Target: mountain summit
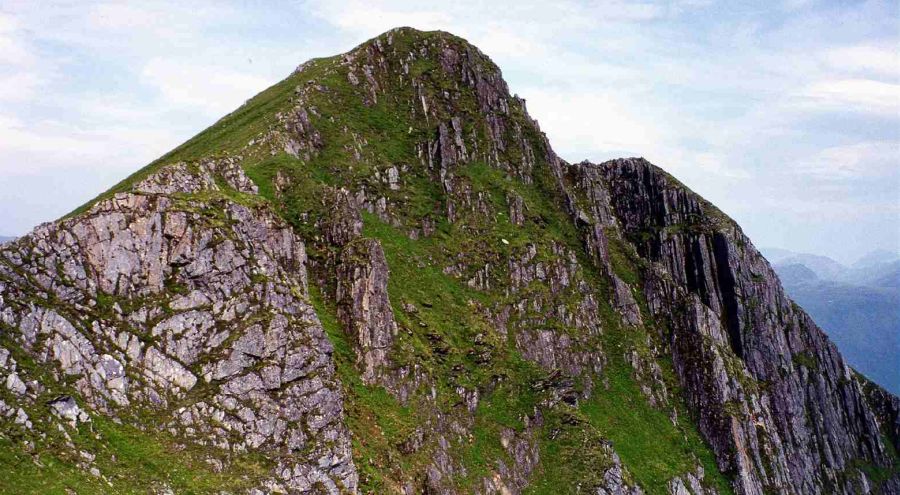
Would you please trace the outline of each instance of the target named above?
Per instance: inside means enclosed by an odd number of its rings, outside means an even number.
[[[397,28],[340,56],[311,60],[219,122],[68,216],[0,247],[0,417],[1,492],[166,493],[726,494],[899,493],[900,401],[853,372],[811,319],[785,296],[774,272],[732,219],[642,158],[571,164],[557,157],[520,98],[510,95],[499,68],[477,48],[448,33]]]

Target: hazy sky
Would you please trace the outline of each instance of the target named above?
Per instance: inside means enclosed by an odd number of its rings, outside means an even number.
[[[774,246],[824,254],[849,262],[873,248],[900,250],[900,2],[809,2],[805,1],[726,3],[708,1],[628,2],[466,1],[441,2],[437,7],[418,1],[341,2],[337,1],[205,3],[201,1],[107,3],[0,0],[0,234],[21,235],[38,223],[58,218],[207,126],[309,58],[340,53],[394,26],[447,30],[471,40],[500,65],[512,91],[523,97],[560,155],[570,161],[642,155],[666,169],[738,220],[757,246]]]

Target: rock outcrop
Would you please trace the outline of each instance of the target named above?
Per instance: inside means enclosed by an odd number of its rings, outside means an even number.
[[[216,179],[238,192],[256,192],[239,167],[220,168],[203,165],[194,169],[179,163],[141,181],[132,193],[120,193],[75,218],[43,226],[0,250],[0,318],[9,344],[51,369],[60,382],[42,384],[51,390],[69,382],[86,406],[100,414],[127,416],[131,408],[143,406],[166,411],[164,426],[180,438],[211,447],[213,458],[228,459],[234,452],[264,451],[277,464],[265,486],[298,492],[356,490],[357,476],[351,457],[349,435],[343,420],[342,396],[331,359],[332,347],[307,299],[304,243],[263,205],[245,205],[227,199]],[[69,395],[48,402],[55,415],[72,425],[90,418]],[[6,385],[23,396],[28,389],[14,370]],[[39,394],[17,400],[25,408],[40,408]]]
[[[377,376],[385,374],[385,368],[389,366],[388,356],[397,332],[387,287],[388,277],[388,269],[384,253],[378,240],[361,239],[347,245],[342,252],[338,267],[336,297],[338,308],[338,318],[349,331],[356,347],[356,352],[362,380],[368,384],[378,383]]]

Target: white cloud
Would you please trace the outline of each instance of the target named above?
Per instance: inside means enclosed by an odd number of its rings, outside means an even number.
[[[571,88],[567,91],[527,88],[524,92],[530,114],[536,117],[556,148],[563,153],[589,152],[602,153],[630,151],[632,153],[640,153],[661,139],[660,131],[652,126],[652,119],[644,119],[634,113],[634,107],[622,102],[622,96],[600,90],[589,93],[575,93]]]
[[[449,13],[420,8],[421,4],[410,3],[410,4],[393,6],[379,5],[375,2],[360,2],[356,1],[346,2],[314,1],[307,3],[318,16],[327,20],[340,29],[357,32],[365,36],[374,36],[394,27],[407,26],[416,27],[420,29],[439,29],[451,22],[453,17]]]
[[[221,116],[239,106],[245,101],[275,82],[259,76],[239,72],[222,67],[195,64],[191,62],[158,58],[153,58],[147,62],[141,72],[141,81],[157,89],[168,105],[196,107],[210,115]]]
[[[537,40],[499,27],[495,29],[491,29],[485,34],[479,36],[477,44],[484,50],[487,50],[495,56],[506,56],[519,57],[527,54],[532,57],[546,55],[546,47]]]
[[[29,100],[35,97],[42,82],[41,78],[35,73],[26,71],[17,71],[7,75],[0,74],[0,102],[5,101],[18,101]]]
[[[687,158],[688,166],[695,166],[703,173],[714,174],[726,179],[747,179],[753,176],[745,169],[741,168],[734,163],[730,163],[729,157],[726,156],[719,152],[699,152]]]
[[[0,176],[53,174],[62,169],[89,166],[94,163],[120,162],[118,166],[124,170],[134,169],[136,159],[146,162],[159,155],[175,142],[175,136],[163,129],[134,127],[112,130],[82,129],[63,122],[46,120],[26,122],[0,115]]]
[[[148,30],[148,26],[155,30],[164,26],[164,22],[175,20],[175,15],[179,12],[180,7],[169,4],[166,9],[154,8],[151,1],[143,4],[105,3],[93,6],[87,20],[88,24],[95,28],[113,30],[122,30],[131,32]]]
[[[857,180],[869,178],[889,177],[893,174],[896,178],[900,178],[900,143],[879,141],[880,142],[864,142],[825,148],[807,161],[799,165],[799,173],[811,174],[818,178],[828,180]]]
[[[0,63],[22,66],[32,65],[35,61],[33,53],[26,47],[21,38],[21,33],[18,32],[20,28],[14,18],[10,15],[0,12]]]
[[[867,79],[840,79],[819,81],[812,84],[801,91],[800,96],[807,98],[811,108],[819,108],[829,110],[855,110],[900,117],[900,84],[890,83]]]
[[[44,2],[8,0],[18,24],[36,38],[64,45],[70,49],[95,51],[104,55],[153,52],[163,47],[185,46],[192,44],[205,45],[204,28],[234,22],[238,19],[235,10],[228,3],[199,0],[188,2],[161,0],[148,0],[140,2],[66,0],[55,0],[51,6]]]
[[[887,47],[871,45],[855,45],[835,48],[826,52],[823,58],[834,69],[840,71],[853,72],[893,78],[900,77],[900,52],[897,47]]]
[[[22,29],[19,22],[11,15],[0,12],[0,102],[23,101],[33,98],[41,85],[45,82],[37,67],[39,58],[24,38]]]
[[[794,11],[802,9],[807,7],[813,4],[815,0],[784,0],[782,3],[782,8],[788,11]]]

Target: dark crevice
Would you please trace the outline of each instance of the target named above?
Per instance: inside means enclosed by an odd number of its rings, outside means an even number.
[[[692,235],[690,236],[684,236],[685,252],[684,256],[686,283],[689,291],[698,295],[703,303],[710,307],[710,296],[704,275],[705,269],[702,251],[706,248],[698,237]]]
[[[716,232],[713,238],[713,249],[716,266],[717,280],[721,294],[724,323],[726,327],[732,349],[738,357],[743,358],[743,345],[738,314],[739,306],[735,289],[735,280],[729,265],[729,258],[728,241],[723,234]]]

